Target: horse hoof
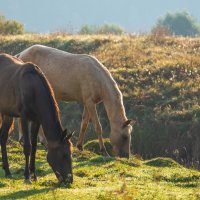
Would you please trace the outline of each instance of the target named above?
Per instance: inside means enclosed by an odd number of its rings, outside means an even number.
[[[24,184],[32,184],[31,180],[29,179],[25,179],[24,182]]]
[[[6,174],[5,177],[8,178],[12,178],[12,174]]]
[[[80,150],[78,151],[83,151],[83,146],[79,144],[78,143],[77,148]]]
[[[35,175],[30,178],[35,182],[37,181],[37,175],[36,177]]]

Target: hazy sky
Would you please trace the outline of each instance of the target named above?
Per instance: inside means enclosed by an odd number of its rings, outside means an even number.
[[[200,22],[200,0],[70,0],[0,0],[0,13],[11,19],[15,19],[23,23],[26,31],[43,32],[49,32],[59,30],[70,30],[78,31],[83,24],[93,24],[114,23],[120,25],[130,32],[144,32],[149,31],[159,17],[164,15],[167,11],[187,11],[190,13]]]

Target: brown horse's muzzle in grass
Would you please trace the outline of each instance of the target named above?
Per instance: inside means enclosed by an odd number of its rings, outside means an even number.
[[[64,183],[65,184],[72,184],[73,182],[73,175],[72,174],[68,174],[66,178],[63,177],[59,172],[55,172],[56,176],[58,180],[59,185],[60,184]]]

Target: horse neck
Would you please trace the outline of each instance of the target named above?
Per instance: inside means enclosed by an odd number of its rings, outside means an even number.
[[[57,109],[55,104],[50,96],[50,94],[48,94],[48,91],[40,89],[40,87],[38,87],[36,95],[37,98],[36,99],[37,110],[39,119],[44,131],[44,134],[48,142],[56,142],[60,141],[62,131],[62,127],[61,125],[59,112]],[[40,98],[37,97],[42,97]]]
[[[60,141],[62,129],[60,122],[57,118],[56,120],[55,117],[53,117],[51,112],[46,112],[45,114],[42,110],[42,113],[40,113],[41,124],[44,132],[44,134],[46,138],[48,143],[55,143]],[[49,115],[48,116],[48,117],[45,116]]]
[[[111,89],[107,91],[106,90],[106,94],[103,100],[104,105],[108,116],[111,128],[111,130],[117,127],[122,125],[127,119],[124,106],[123,104],[122,95],[117,86],[111,90]]]

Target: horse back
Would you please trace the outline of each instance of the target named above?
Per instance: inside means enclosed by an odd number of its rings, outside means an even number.
[[[18,116],[21,108],[21,105],[23,105],[27,103],[32,100],[33,94],[32,90],[33,86],[33,80],[34,76],[32,76],[32,74],[36,74],[37,69],[33,64],[29,63],[24,63],[18,59],[11,56],[7,54],[1,54],[0,57],[0,108],[0,112],[7,115],[14,116]]]

